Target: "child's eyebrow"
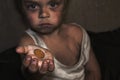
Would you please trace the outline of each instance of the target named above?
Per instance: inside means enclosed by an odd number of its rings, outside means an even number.
[[[27,4],[32,4],[30,3],[35,4],[39,5],[39,4],[38,0],[25,0],[24,3]]]
[[[54,2],[61,3],[65,0],[48,0],[48,2]]]
[[[24,2],[38,2],[35,0],[24,0]]]
[[[37,0],[24,0],[25,3],[39,3],[39,1]]]
[[[39,2],[39,0],[24,0],[24,3],[33,3],[38,4]],[[46,0],[49,2],[53,1],[54,2],[61,2],[65,0]]]
[[[56,2],[57,1],[58,2],[63,0],[48,0],[51,1],[55,1]]]

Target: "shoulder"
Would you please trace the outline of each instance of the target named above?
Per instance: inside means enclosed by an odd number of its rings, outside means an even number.
[[[64,29],[66,33],[67,34],[71,37],[77,39],[75,40],[79,40],[79,42],[82,38],[83,33],[82,26],[79,25],[74,23],[71,23],[63,25],[65,26]]]
[[[74,23],[71,23],[63,25],[66,27],[63,27],[67,29],[64,29],[68,32],[71,32],[72,30],[72,33],[78,33],[82,34],[82,26],[79,25]]]

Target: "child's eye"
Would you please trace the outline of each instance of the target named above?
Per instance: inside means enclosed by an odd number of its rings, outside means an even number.
[[[27,4],[26,6],[28,10],[35,10],[39,9],[39,6],[36,4],[34,4],[30,3],[32,4]]]
[[[55,2],[50,2],[49,5],[50,8],[54,9],[58,7],[59,3]]]

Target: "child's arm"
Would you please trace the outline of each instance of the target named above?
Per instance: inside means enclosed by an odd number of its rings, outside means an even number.
[[[28,34],[24,34],[21,39],[18,47],[16,50],[18,54],[19,53],[21,55],[23,63],[22,64],[22,68],[23,74],[24,74],[26,78],[31,80],[32,79],[37,80],[42,77],[43,77],[43,76],[46,72],[53,71],[54,67],[53,57],[49,51],[43,48],[39,47],[35,45],[33,40],[32,39]],[[41,50],[45,51],[45,56],[46,56],[45,58],[41,60],[37,58],[34,54],[34,50],[37,48],[38,49],[43,49]],[[31,54],[33,55],[28,55]]]
[[[21,46],[16,49],[16,52],[22,55],[23,56],[22,59],[23,61],[22,66],[22,70],[24,75],[27,80],[37,80],[42,78],[43,76],[44,75],[48,72],[50,72],[54,70],[54,66],[53,57],[50,52],[50,51],[47,50],[37,46],[33,45],[29,45],[25,46]],[[38,58],[40,57],[35,56],[34,52],[37,48],[38,51],[38,49],[44,51],[44,57],[42,58]]]
[[[32,38],[26,33],[24,33],[21,38],[19,42],[19,46],[30,45],[35,45],[35,44]]]
[[[96,59],[92,49],[90,51],[89,60],[86,66],[85,65],[86,71],[86,78],[85,76],[86,80],[101,80],[101,76],[100,69],[99,65]]]

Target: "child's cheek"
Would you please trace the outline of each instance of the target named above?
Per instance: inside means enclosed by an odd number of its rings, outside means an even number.
[[[29,20],[36,20],[34,19],[38,18],[38,13],[36,12],[29,12],[26,14]]]
[[[59,22],[61,20],[62,16],[62,14],[61,13],[57,13],[52,16],[52,21]]]

